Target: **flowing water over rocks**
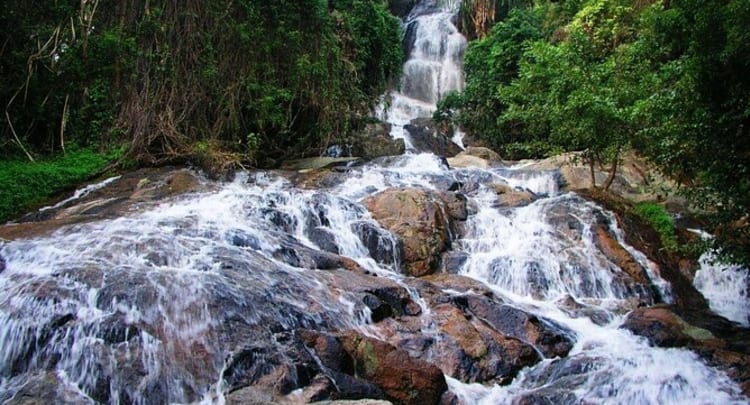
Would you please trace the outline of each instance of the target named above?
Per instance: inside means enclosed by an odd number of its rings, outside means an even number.
[[[367,164],[324,160],[313,170],[238,173],[232,182],[211,182],[188,170],[143,170],[87,187],[68,199],[24,218],[22,223],[0,226],[0,403],[149,404],[180,403],[230,404],[285,403],[368,399],[375,403],[426,404],[747,403],[750,392],[750,334],[736,323],[710,313],[689,279],[690,298],[661,277],[669,270],[629,244],[616,215],[580,195],[563,191],[561,170],[503,165],[495,154],[475,149],[449,160],[431,154],[379,157]],[[431,115],[440,96],[463,85],[460,65],[465,41],[452,23],[459,1],[404,1],[408,56],[400,92],[392,94],[387,116],[395,137],[405,138],[408,151],[416,150],[403,128]],[[747,327],[747,271],[722,272],[706,263],[693,281],[715,311]]]
[[[460,2],[455,0],[423,0],[416,3],[404,20],[405,37],[404,42],[406,61],[403,67],[400,89],[390,93],[380,107],[378,113],[380,119],[391,124],[391,135],[397,139],[404,139],[407,151],[426,151],[425,142],[415,142],[407,128],[412,127],[418,131],[424,131],[425,126],[419,124],[419,119],[431,117],[436,108],[436,103],[449,92],[463,89],[464,84],[463,69],[463,57],[467,43],[465,38],[453,24]],[[449,150],[458,147],[442,136],[440,149]],[[461,135],[459,131],[453,141],[461,145]],[[434,128],[430,128],[424,136],[430,138]]]
[[[0,401],[5,403],[54,402],[77,403],[250,403],[254,401],[293,402],[369,398],[409,404],[436,403],[745,403],[742,390],[722,369],[709,366],[688,349],[655,347],[621,327],[630,311],[670,300],[671,293],[648,258],[625,243],[614,214],[575,194],[560,192],[557,172],[531,172],[515,167],[451,168],[440,158],[427,154],[387,158],[342,172],[240,172],[231,183],[211,183],[193,175],[184,193],[157,192],[175,173],[159,173],[148,181],[117,179],[101,188],[117,195],[94,194],[45,211],[50,230],[12,234],[10,225],[0,228],[7,239],[0,247],[4,270],[0,275]],[[393,208],[392,216],[369,211],[367,201],[380,195],[418,201],[412,208]],[[128,201],[119,215],[91,216],[71,208],[108,200]],[[410,276],[409,263],[415,263],[411,251],[425,249],[436,267],[421,279]],[[511,189],[533,193],[533,201],[513,207],[497,201]],[[726,347],[712,355],[728,357],[738,349]],[[411,226],[416,233],[425,243],[408,242]],[[695,329],[684,329],[695,339]]]

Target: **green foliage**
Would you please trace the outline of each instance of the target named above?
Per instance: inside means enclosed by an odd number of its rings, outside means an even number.
[[[663,246],[670,251],[675,251],[678,246],[676,231],[674,220],[662,205],[650,202],[642,202],[634,206],[635,213],[649,223],[659,235]]]
[[[127,142],[131,147],[127,156],[142,163],[155,164],[184,159],[193,152],[192,143],[205,141],[246,154],[263,145],[266,156],[275,158],[287,154],[315,154],[329,138],[343,134],[360,123],[400,69],[402,56],[400,22],[388,13],[383,2],[367,0],[322,0],[282,1],[238,0],[169,2],[164,0],[122,2],[102,0],[94,10],[90,2],[68,1],[43,2],[11,0],[0,9],[0,72],[4,79],[0,84],[0,101],[12,119],[0,128],[0,140],[5,158],[20,156],[21,144],[41,154],[59,151],[67,142],[105,148],[113,142]]]
[[[488,36],[470,43],[466,53],[464,64],[466,73],[466,82],[465,91],[459,95],[449,95],[448,99],[440,101],[438,105],[437,118],[451,119],[466,130],[483,139],[496,148],[500,148],[504,144],[518,141],[522,134],[516,122],[498,122],[499,115],[508,107],[497,91],[517,77],[519,60],[530,42],[541,38],[541,14],[533,9],[514,9],[507,18],[493,27]]]
[[[648,1],[612,0],[568,0],[564,2],[535,2],[532,8],[513,10],[508,17],[496,24],[485,38],[470,42],[466,56],[466,90],[440,103],[436,119],[449,120],[511,157],[513,150],[531,154],[554,150],[585,150],[588,163],[609,162],[616,169],[620,149],[634,147],[683,185],[684,193],[696,207],[701,208],[714,228],[714,247],[731,260],[750,265],[750,113],[747,97],[750,91],[750,30],[750,1],[742,0],[702,1],[698,0]]]
[[[103,168],[111,158],[116,157],[116,153],[109,156],[99,154],[87,149],[70,151],[66,154],[33,163],[18,160],[0,161],[0,188],[2,192],[0,196],[0,221],[6,220],[44,202],[56,193],[89,179]]]

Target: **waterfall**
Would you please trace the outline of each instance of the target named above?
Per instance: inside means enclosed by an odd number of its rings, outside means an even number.
[[[738,383],[688,349],[655,347],[622,327],[631,310],[671,301],[672,289],[645,255],[626,243],[615,214],[573,193],[562,191],[559,172],[498,165],[487,168],[452,168],[431,153],[383,158],[365,165],[318,173],[242,171],[230,182],[219,183],[200,178],[203,187],[183,195],[170,195],[127,205],[118,218],[84,215],[47,233],[0,242],[0,403],[58,402],[82,404],[226,403],[244,391],[238,402],[306,402],[326,399],[349,384],[351,398],[384,397],[381,387],[359,378],[353,358],[331,359],[337,332],[355,331],[360,336],[384,341],[443,370],[453,402],[459,405],[520,403],[737,404],[749,402]],[[453,24],[459,1],[421,0],[405,21],[409,52],[401,85],[381,113],[393,126],[393,137],[409,138],[402,127],[415,118],[430,116],[440,96],[463,87],[461,60],[466,43]],[[438,277],[415,278],[405,275],[401,241],[373,218],[364,201],[389,189],[415,189],[437,195],[456,192],[466,203],[466,217],[452,228]],[[747,269],[715,267],[707,258],[693,281],[717,313],[748,326]],[[481,375],[475,368],[506,373],[502,360],[517,361],[482,341],[451,345],[456,336],[468,339],[481,335],[525,349],[527,363],[504,375]],[[119,182],[119,177],[78,190],[71,198],[43,210],[46,219]],[[466,309],[480,302],[502,311],[514,332],[493,330],[491,311],[478,316]],[[632,275],[602,247],[605,236],[629,255]],[[516,206],[501,201],[501,193],[524,193],[529,200]],[[326,350],[315,351],[304,338],[312,332],[321,334],[315,342]],[[134,195],[115,195],[105,201],[130,201]],[[565,347],[557,351],[544,348],[548,340]],[[442,275],[460,285],[439,285]],[[364,367],[376,367],[377,359],[368,358]],[[329,362],[339,363],[341,370],[333,370]],[[81,203],[95,213],[97,206]]]
[[[700,268],[696,273],[694,279],[695,286],[707,299],[712,310],[721,315],[746,327],[750,327],[750,283],[750,271],[739,266],[721,265],[712,254],[706,254],[700,258]]]
[[[327,189],[305,190],[274,174],[248,173],[211,191],[186,195],[115,218],[65,226],[50,235],[4,242],[0,249],[7,266],[0,278],[0,400],[9,400],[35,382],[54,379],[56,387],[87,402],[150,403],[221,402],[241,371],[260,374],[291,359],[288,333],[299,328],[323,330],[356,329],[369,336],[383,337],[385,333],[360,294],[383,282],[403,291],[401,300],[412,300],[421,307],[421,333],[438,342],[444,338],[419,290],[403,278],[393,236],[374,222],[360,201],[368,196],[395,186],[439,191],[451,184],[462,184],[473,211],[466,222],[463,238],[456,239],[452,250],[468,257],[457,272],[481,282],[507,303],[572,331],[576,343],[566,358],[550,358],[522,371],[509,385],[479,385],[448,378],[450,388],[462,404],[508,403],[540,395],[561,403],[744,403],[737,385],[722,372],[707,366],[689,350],[656,348],[619,327],[626,313],[638,305],[649,305],[669,292],[645,289],[624,279],[619,268],[596,247],[591,224],[600,224],[619,238],[616,218],[606,210],[575,195],[560,192],[555,172],[527,172],[519,168],[451,169],[432,154],[400,156],[387,164],[372,164],[349,172],[346,181]],[[535,191],[539,199],[519,208],[497,206],[492,184],[510,184]],[[338,257],[350,258],[376,279],[337,269],[317,270]],[[375,252],[358,233],[363,227],[379,234]],[[655,282],[660,278],[644,256],[635,257]]]
[[[452,22],[455,20],[461,1],[420,1],[406,18],[405,24],[405,48],[407,52],[399,90],[391,92],[378,108],[378,117],[392,125],[391,134],[395,139],[404,139],[407,150],[414,150],[408,134],[403,128],[415,118],[431,117],[436,108],[436,103],[449,92],[462,90],[464,85],[463,70],[463,57],[467,41]],[[461,143],[460,137],[455,140]]]

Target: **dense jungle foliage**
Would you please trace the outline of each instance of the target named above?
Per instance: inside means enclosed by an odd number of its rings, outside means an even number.
[[[326,142],[358,125],[369,113],[373,104],[401,65],[400,26],[382,1],[360,0],[241,1],[85,0],[27,1],[8,0],[0,10],[0,94],[5,119],[1,129],[3,157],[41,154],[64,150],[68,144],[99,148],[125,139],[130,145],[127,155],[141,163],[161,163],[183,158],[196,149],[218,146],[222,150],[250,155],[262,147],[264,157],[277,158],[287,153],[316,153]]]
[[[582,0],[546,1],[464,0],[464,15],[461,20],[475,27],[464,30],[480,38],[471,42],[465,58],[466,84],[464,92],[450,94],[442,100],[434,118],[456,123],[512,159],[544,156],[562,150],[583,150],[589,164],[607,164],[614,174],[621,150],[633,147],[682,184],[691,201],[705,210],[717,233],[716,243],[731,260],[750,263],[750,83],[750,0]]]
[[[206,166],[243,165],[272,166],[287,156],[317,155],[327,144],[364,124],[375,102],[402,69],[401,23],[387,11],[387,2],[378,0],[221,0],[217,1],[109,0],[7,0],[0,11],[0,101],[2,109],[0,132],[0,159],[8,161],[43,159],[45,167],[64,161],[65,152],[85,150],[104,152],[125,147],[120,160],[135,166],[190,161]],[[12,179],[21,165],[9,164],[2,167]],[[5,192],[0,206],[13,206]]]

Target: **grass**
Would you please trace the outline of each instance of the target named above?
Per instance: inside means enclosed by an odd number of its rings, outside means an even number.
[[[635,213],[651,225],[659,235],[663,246],[669,251],[674,251],[678,248],[678,243],[675,225],[673,217],[668,213],[664,207],[656,203],[650,202],[643,202],[635,205],[634,209]]]
[[[113,159],[115,155],[104,155],[85,149],[81,149],[34,162],[20,160],[0,161],[0,221],[8,220],[45,202],[53,195],[89,179],[103,169],[107,163]]]

